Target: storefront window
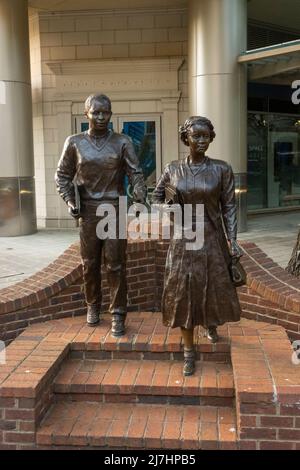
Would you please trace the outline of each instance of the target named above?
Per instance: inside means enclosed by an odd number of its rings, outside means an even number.
[[[300,124],[299,117],[270,114],[269,121],[269,198],[272,203],[269,207],[287,206],[300,205]]]
[[[248,209],[259,209],[267,207],[267,195],[266,191],[267,183],[267,137],[268,133],[267,126],[267,115],[256,113],[249,113],[248,118],[248,169],[247,173],[248,191]]]
[[[259,113],[250,112],[248,116],[248,209],[273,208],[300,205],[300,125],[299,116],[295,115]]]

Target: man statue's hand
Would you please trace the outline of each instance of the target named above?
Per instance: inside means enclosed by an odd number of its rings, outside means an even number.
[[[140,214],[140,209],[139,211],[138,205],[140,204],[142,204],[136,201],[131,204],[131,210],[134,215],[135,213],[135,217],[138,218],[139,218]]]
[[[73,210],[75,209],[75,202],[74,202],[70,200],[67,202],[68,208],[69,208]]]
[[[71,216],[76,219],[78,219],[80,216],[79,212],[75,205],[75,202],[71,200],[67,202],[68,207],[68,211]]]

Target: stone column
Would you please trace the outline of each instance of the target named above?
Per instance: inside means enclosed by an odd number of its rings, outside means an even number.
[[[217,136],[209,149],[209,157],[224,160],[231,164],[235,175],[238,206],[238,223],[239,231],[247,231],[246,177],[247,173],[247,72],[245,66],[237,64],[237,57],[247,49],[247,0],[189,0],[189,81],[190,115],[201,115],[207,117],[213,122]]]
[[[0,0],[0,236],[13,236],[30,234],[36,232],[36,221],[34,175],[32,108],[29,45],[28,10],[27,0]]]
[[[162,171],[166,164],[174,160],[178,159],[178,103],[180,96],[178,92],[178,96],[167,98],[161,98],[161,107],[163,114],[162,139]],[[158,170],[156,175],[159,175]]]

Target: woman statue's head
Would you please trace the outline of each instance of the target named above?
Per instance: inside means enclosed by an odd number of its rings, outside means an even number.
[[[194,130],[198,130],[202,129],[209,137],[209,142],[208,144],[212,142],[216,135],[214,129],[212,122],[208,119],[204,117],[200,116],[192,116],[185,121],[184,125],[179,127],[180,138],[185,145],[190,146],[190,141],[189,137],[193,132]]]

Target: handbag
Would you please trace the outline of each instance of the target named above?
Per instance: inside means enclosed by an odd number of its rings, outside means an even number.
[[[229,266],[229,271],[232,282],[235,287],[238,287],[246,284],[247,280],[247,274],[239,260],[239,258],[233,257],[232,256]]]

